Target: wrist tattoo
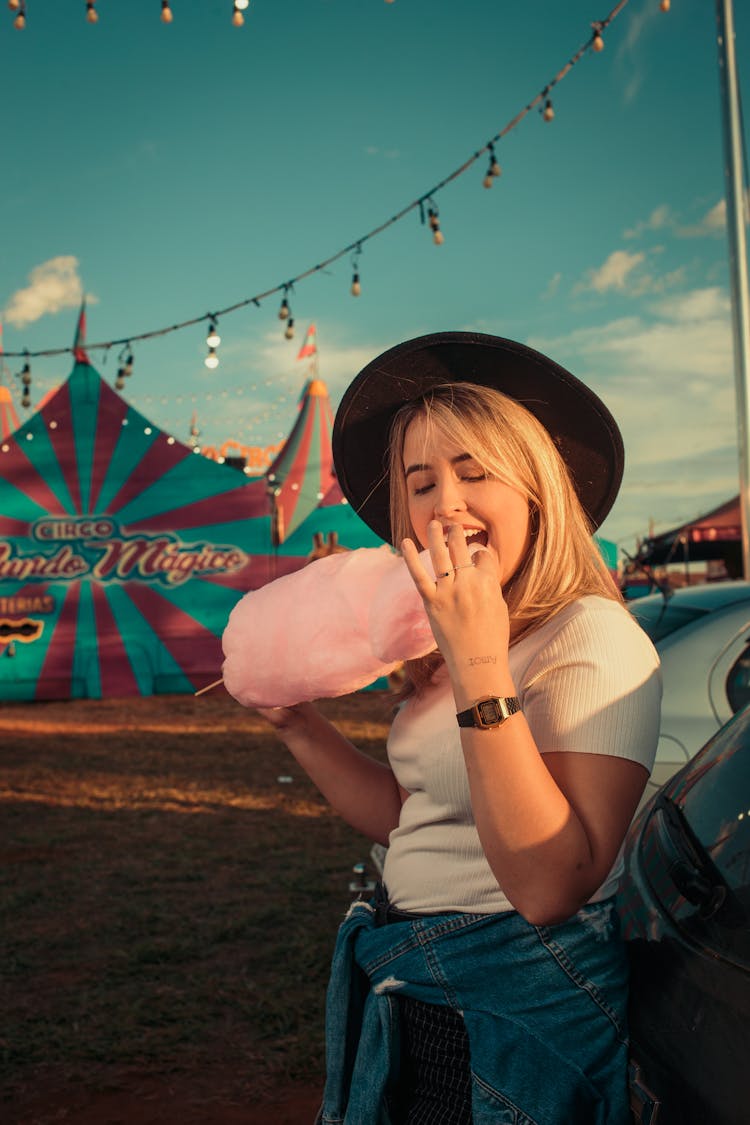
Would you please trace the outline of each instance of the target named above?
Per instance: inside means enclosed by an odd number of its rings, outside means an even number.
[[[482,664],[496,664],[497,660],[497,656],[488,655],[483,656],[471,657],[467,660],[470,667],[471,666]]]

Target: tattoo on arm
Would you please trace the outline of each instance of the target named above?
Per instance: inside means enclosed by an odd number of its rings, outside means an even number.
[[[471,666],[482,664],[496,664],[497,660],[497,656],[488,655],[483,656],[471,657],[467,660],[470,667]]]

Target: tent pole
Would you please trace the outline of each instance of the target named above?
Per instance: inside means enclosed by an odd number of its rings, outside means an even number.
[[[743,141],[735,47],[735,36],[732,0],[716,0],[716,6],[723,132],[727,235],[729,243],[729,254],[739,455],[740,508],[742,535],[743,574],[746,579],[750,578],[750,396],[748,389],[750,378],[750,303],[748,287],[747,250],[746,238],[747,200],[743,174]]]

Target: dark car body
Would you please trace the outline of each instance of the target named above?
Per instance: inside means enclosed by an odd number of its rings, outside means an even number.
[[[660,1125],[748,1125],[750,1116],[750,705],[729,721],[641,811],[628,836],[619,905],[631,959],[631,1090],[635,1121]]]

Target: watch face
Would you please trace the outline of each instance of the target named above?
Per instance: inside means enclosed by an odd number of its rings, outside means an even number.
[[[485,725],[494,725],[500,723],[504,717],[496,700],[488,699],[480,702],[477,706],[477,708],[481,722]]]

